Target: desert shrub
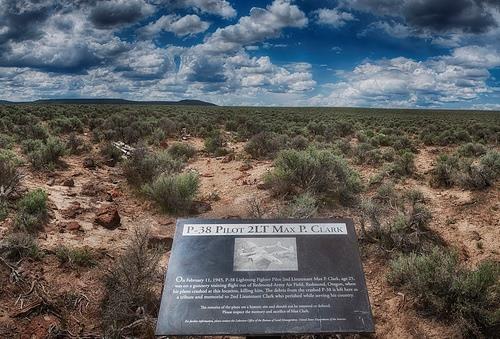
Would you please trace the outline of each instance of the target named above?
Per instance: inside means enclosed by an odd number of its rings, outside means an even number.
[[[398,177],[402,177],[411,176],[415,171],[415,165],[414,160],[415,156],[411,152],[407,151],[403,151],[401,154],[396,157],[389,171],[391,175]]]
[[[184,143],[177,142],[173,144],[168,148],[168,152],[172,157],[177,158],[179,158],[185,160],[189,159],[195,156],[197,151],[196,150],[192,145]]]
[[[365,238],[378,244],[386,251],[419,252],[424,251],[434,244],[442,244],[442,240],[429,230],[428,225],[432,217],[430,211],[426,208],[422,193],[414,190],[408,191],[401,195],[398,195],[391,186],[387,186],[376,194],[373,199],[365,199],[360,206],[363,213],[362,227]],[[366,229],[366,219],[370,225],[370,228]]]
[[[221,132],[219,131],[215,131],[205,138],[204,143],[206,153],[207,152],[211,154],[213,154],[217,156],[221,156],[227,154],[228,150],[224,147],[226,146],[226,142]]]
[[[442,155],[438,157],[436,166],[433,170],[432,175],[431,184],[438,187],[450,187],[457,184],[466,189],[483,189],[493,185],[500,175],[500,152],[493,150],[483,155],[477,160],[465,158],[459,158],[453,155],[452,156]]]
[[[395,150],[397,151],[401,151],[406,150],[415,153],[417,152],[417,149],[412,141],[408,136],[404,135],[405,136],[399,136],[395,138],[392,145]]]
[[[76,117],[60,117],[58,118],[52,119],[49,124],[53,131],[58,134],[62,133],[77,132],[82,132],[83,130],[83,123]]]
[[[90,150],[90,146],[87,144],[85,142],[82,138],[78,137],[76,133],[70,133],[68,139],[66,143],[66,148],[70,154],[78,155],[88,151]]]
[[[282,149],[286,147],[287,141],[287,137],[275,133],[267,132],[262,132],[252,136],[245,146],[245,151],[251,155],[252,157],[257,159],[262,158],[270,158],[274,157],[277,152]]]
[[[151,328],[151,324],[146,319],[156,317],[159,304],[159,298],[154,289],[155,283],[159,277],[159,261],[161,257],[161,252],[149,246],[150,231],[143,229],[137,229],[123,253],[114,263],[105,276],[105,293],[102,304],[102,316],[106,337],[133,337],[144,336]],[[146,320],[139,325],[123,329],[138,320]]]
[[[78,248],[74,248],[63,245],[56,249],[55,253],[61,264],[66,265],[73,268],[76,267],[91,267],[97,265],[94,255],[90,249],[86,247]]]
[[[189,211],[192,206],[192,203],[199,189],[199,178],[197,174],[192,172],[189,172],[184,174],[170,175],[163,174],[156,178],[151,184],[147,184],[143,186],[142,191],[159,205],[163,210],[170,212],[182,212]]]
[[[344,139],[340,139],[334,143],[334,147],[339,150],[342,154],[347,156],[351,154],[352,153],[352,149],[351,145],[348,140]]]
[[[475,337],[490,337],[498,333],[500,321],[500,301],[499,297],[500,289],[500,264],[493,262],[481,262],[476,269],[468,269],[461,266],[457,254],[435,247],[430,253],[402,255],[390,263],[390,272],[388,276],[389,283],[403,288],[405,292],[417,298],[419,309],[427,314],[432,314],[441,318],[457,324],[465,335],[471,335]]]
[[[15,155],[15,154],[10,151],[4,150],[0,150],[0,204],[4,205],[11,195],[18,187],[21,176],[18,169],[20,162]]]
[[[370,144],[375,147],[380,146],[388,146],[392,145],[393,142],[392,137],[384,134],[377,134],[370,139]]]
[[[357,163],[362,164],[366,162],[367,160],[367,153],[372,151],[376,148],[370,144],[371,143],[361,142],[355,147],[354,152],[354,156],[356,160]]]
[[[103,158],[110,164],[114,166],[116,163],[120,162],[123,158],[123,154],[121,150],[120,150],[116,147],[110,142],[104,142],[100,147],[100,153]]]
[[[183,165],[182,161],[178,159],[174,159],[168,152],[164,151],[156,153],[152,153],[144,148],[137,148],[123,164],[123,168],[124,174],[130,184],[137,187],[140,187],[147,183],[152,182],[155,178],[161,174],[168,174],[177,172],[181,170]]]
[[[285,218],[292,218],[305,219],[313,217],[317,213],[318,205],[317,199],[314,196],[314,195],[308,192],[304,193],[294,197],[290,203],[284,208],[280,217]]]
[[[436,187],[450,187],[454,185],[456,175],[459,165],[459,161],[458,157],[451,155],[442,155],[438,156],[436,165],[432,171],[431,184]]]
[[[15,225],[16,229],[22,231],[29,233],[35,233],[40,230],[48,219],[47,202],[47,194],[41,189],[37,189],[28,193],[19,201]]]
[[[395,189],[395,187],[394,183],[389,181],[390,182],[385,182],[381,184],[377,190],[375,196],[374,194],[374,199],[381,203],[390,205],[391,206],[396,207],[399,199],[399,197]]]
[[[290,142],[290,147],[297,150],[306,150],[309,144],[309,140],[305,137],[302,135],[297,135],[291,139]]]
[[[308,191],[328,200],[338,200],[345,202],[349,200],[362,190],[362,186],[358,173],[351,169],[345,160],[328,150],[318,150],[311,148],[305,151],[289,150],[284,150],[279,153],[274,163],[274,170],[268,174],[265,178],[266,183],[271,187],[275,194],[299,194]]]
[[[28,152],[28,157],[32,165],[36,169],[53,169],[58,163],[60,158],[65,154],[66,150],[65,145],[61,141],[61,140],[55,137],[48,137],[45,142],[37,142],[33,144],[33,148]]]
[[[467,157],[478,156],[482,155],[486,153],[486,148],[484,145],[477,143],[468,143],[463,145],[458,148],[457,153],[458,155]]]
[[[476,189],[483,189],[492,186],[500,175],[500,152],[494,151],[490,151],[479,159],[479,163],[475,163],[469,160],[465,160],[460,163],[460,171],[457,176],[457,181],[463,188]]]
[[[8,135],[1,133],[0,134],[0,149],[11,149],[14,144],[15,141],[14,138]]]
[[[160,145],[167,137],[167,133],[164,130],[160,128],[157,128],[153,130],[149,138],[150,145],[151,144],[156,145]]]
[[[7,235],[0,245],[0,250],[7,259],[15,261],[28,257],[36,260],[40,259],[43,255],[43,253],[40,249],[33,236],[27,233],[17,232]]]

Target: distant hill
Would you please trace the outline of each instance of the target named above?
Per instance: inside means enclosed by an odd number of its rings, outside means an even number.
[[[22,102],[24,104],[28,103],[39,104],[102,104],[125,105],[174,105],[207,106],[216,106],[215,104],[198,100],[191,100],[169,101],[136,101],[121,99],[45,99],[29,102]],[[21,104],[21,102],[8,102],[10,101],[0,100],[0,104]]]

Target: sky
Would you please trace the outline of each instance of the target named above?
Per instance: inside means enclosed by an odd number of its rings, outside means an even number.
[[[0,99],[15,101],[57,98],[120,98],[134,100],[166,100],[199,99],[222,105],[269,106],[332,106],[500,109],[500,0],[260,0],[256,1],[208,0],[0,0]]]

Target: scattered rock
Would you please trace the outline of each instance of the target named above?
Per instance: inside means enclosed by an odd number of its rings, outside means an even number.
[[[83,162],[83,167],[86,168],[92,169],[96,167],[96,165],[94,159],[90,158],[85,158]]]
[[[80,203],[76,201],[73,201],[68,208],[61,210],[61,214],[64,218],[69,219],[73,219],[84,212],[84,209],[82,208]]]
[[[100,225],[107,229],[113,230],[120,226],[121,222],[120,216],[116,207],[112,205],[107,205],[100,207],[96,214],[95,222]]]
[[[47,182],[47,184],[46,182],[47,186],[53,186],[55,184],[55,180],[54,178],[50,178]]]
[[[74,187],[75,185],[74,179],[72,178],[66,178],[65,180],[64,178],[62,185],[68,187]]]
[[[148,247],[151,248],[161,248],[167,250],[165,251],[170,251],[172,247],[173,240],[171,237],[159,235],[151,235],[148,241]]]
[[[244,178],[249,177],[251,174],[247,172],[243,172],[242,174],[232,180],[240,180]]]

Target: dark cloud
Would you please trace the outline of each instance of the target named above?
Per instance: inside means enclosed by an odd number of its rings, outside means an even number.
[[[191,82],[216,83],[221,83],[225,82],[227,78],[224,73],[223,64],[216,62],[212,62],[205,60],[197,60],[197,62],[192,66],[191,71],[187,76],[187,80]]]
[[[381,16],[401,17],[409,26],[422,31],[438,33],[444,33],[454,31],[459,31],[467,33],[482,33],[498,26],[493,15],[493,7],[500,8],[500,1],[496,0],[383,0],[379,1],[363,0],[346,0],[341,3],[342,7],[358,10]]]
[[[1,45],[9,41],[14,41],[16,42],[28,40],[34,40],[40,38],[44,33],[41,29],[42,23],[46,21],[49,16],[52,6],[39,1],[25,1],[8,0],[0,2],[0,27],[3,26],[7,27],[3,33],[0,33],[0,45]]]
[[[496,23],[491,13],[488,9],[481,1],[463,0],[428,0],[424,1],[410,1],[404,9],[403,13],[408,24],[423,29],[427,29],[438,32],[444,32],[458,29],[464,32],[471,33],[482,33],[493,27],[496,27]]]
[[[152,13],[152,7],[142,1],[129,1],[114,0],[110,1],[99,2],[91,11],[89,18],[92,23],[98,28],[104,29],[133,23],[139,20],[145,16]]]

